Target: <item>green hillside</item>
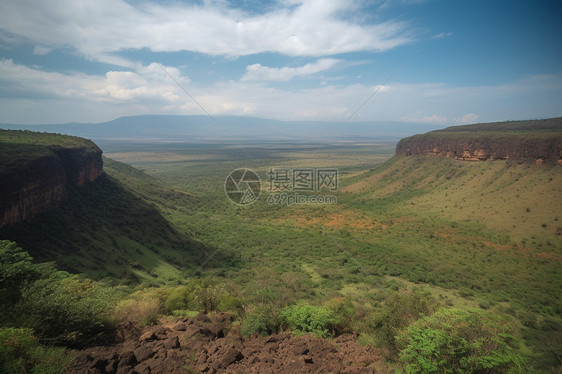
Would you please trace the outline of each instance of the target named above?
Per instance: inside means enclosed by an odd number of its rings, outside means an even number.
[[[92,141],[78,137],[49,133],[44,133],[28,131],[6,130],[0,129],[0,176],[12,170],[15,170],[23,168],[37,158],[51,155],[53,150],[62,149],[78,149],[85,153],[99,151],[99,149]]]
[[[203,245],[176,231],[161,215],[151,200],[165,200],[169,205],[180,201],[187,207],[195,197],[173,191],[154,179],[128,166],[106,158],[104,162],[105,174],[89,185],[71,189],[67,198],[60,207],[21,223],[3,228],[0,232],[0,238],[13,240],[30,252],[37,261],[56,261],[59,268],[75,273],[83,273],[94,279],[105,279],[119,283],[137,283],[160,284],[180,281],[182,273],[194,266],[194,262],[205,249]]]
[[[375,369],[385,374],[404,367],[399,354],[410,352],[394,337],[415,336],[415,328],[407,333],[406,327],[439,324],[441,319],[460,318],[454,328],[479,339],[483,336],[462,329],[466,318],[476,318],[475,330],[489,329],[495,348],[508,349],[499,358],[508,360],[505,367],[515,365],[507,351],[522,355],[541,372],[552,372],[561,368],[562,306],[559,296],[562,285],[562,246],[560,214],[562,203],[562,166],[499,160],[480,162],[470,162],[435,156],[390,156],[390,145],[309,146],[269,145],[247,149],[253,157],[240,158],[240,149],[221,145],[195,145],[172,143],[115,148],[110,157],[130,162],[134,167],[104,158],[105,174],[89,185],[71,190],[68,199],[57,209],[0,231],[1,238],[13,240],[33,255],[36,261],[55,260],[61,268],[113,283],[144,284],[119,305],[139,321],[155,321],[160,313],[190,315],[200,310],[233,312],[244,333],[277,333],[293,323],[292,331],[320,331],[323,337],[354,330],[362,342],[380,347],[387,363]],[[309,204],[288,206],[268,203],[265,182],[260,199],[248,207],[231,204],[224,194],[224,177],[242,164],[258,173],[264,182],[271,167],[338,167],[340,179],[336,205]],[[308,318],[307,313],[323,320],[314,329],[298,318]],[[515,372],[526,373],[531,369],[524,365]]]
[[[558,134],[562,133],[562,117],[554,118],[540,120],[518,121],[511,121],[488,123],[483,123],[467,125],[452,126],[441,130],[435,130],[430,133],[460,132],[475,133],[529,133],[538,134],[536,133]]]
[[[342,191],[353,193],[355,199],[370,199],[375,204],[384,202],[395,197],[409,197],[406,204],[394,204],[390,212],[397,213],[412,211],[425,216],[459,222],[475,222],[502,233],[512,242],[519,245],[531,245],[546,251],[562,251],[562,213],[554,207],[562,207],[562,167],[555,165],[543,165],[521,164],[503,161],[484,162],[476,163],[459,161],[444,157],[428,156],[411,156],[409,157],[395,157],[375,173],[363,173],[360,179],[349,183]]]

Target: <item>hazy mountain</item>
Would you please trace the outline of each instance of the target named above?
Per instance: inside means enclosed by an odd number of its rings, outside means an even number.
[[[0,128],[52,132],[83,137],[96,141],[100,140],[173,141],[191,142],[258,141],[290,141],[305,142],[375,140],[397,141],[401,138],[418,133],[437,129],[443,126],[394,122],[351,122],[344,124],[339,122],[301,121],[282,121],[252,117],[222,116],[212,117],[201,115],[144,115],[138,116],[121,117],[104,123],[80,123],[24,125],[0,124]],[[334,136],[331,135],[338,130]]]

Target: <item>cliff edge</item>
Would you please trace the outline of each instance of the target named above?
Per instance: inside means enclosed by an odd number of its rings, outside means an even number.
[[[449,157],[466,161],[506,160],[529,161],[539,164],[546,163],[553,164],[557,163],[562,165],[562,118],[555,118],[551,119],[526,121],[504,122],[456,126],[402,139],[397,145],[396,154],[401,156],[420,155],[432,155]]]
[[[58,206],[66,196],[70,187],[77,186],[82,186],[93,181],[103,173],[102,151],[92,142],[81,138],[54,134],[25,131],[5,130],[0,130],[0,227],[22,221],[54,208]]]

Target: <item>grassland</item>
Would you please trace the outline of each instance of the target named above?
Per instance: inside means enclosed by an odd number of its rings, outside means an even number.
[[[69,205],[56,213],[57,218],[38,221],[45,230],[28,239],[29,225],[4,235],[25,247],[39,247],[49,231],[47,250],[37,252],[40,260],[55,259],[62,266],[94,277],[156,285],[190,284],[193,279],[208,279],[243,303],[245,312],[280,310],[288,306],[305,302],[320,306],[349,303],[355,312],[351,328],[360,333],[362,341],[381,345],[378,321],[393,295],[420,288],[444,307],[466,309],[475,308],[513,318],[524,343],[520,348],[531,359],[538,370],[548,372],[559,370],[562,330],[561,274],[562,248],[560,208],[562,204],[562,166],[519,164],[507,161],[467,162],[432,156],[392,157],[394,144],[330,145],[249,144],[242,146],[215,144],[141,144],[108,142],[101,145],[109,159],[105,160],[106,177],[95,187],[82,191]],[[224,179],[235,168],[251,168],[265,181],[268,168],[338,168],[339,176],[338,205],[268,205],[266,189],[253,205],[239,206],[230,202],[224,194]],[[97,207],[103,207],[106,213],[91,213]],[[133,168],[112,159],[130,164]]]
[[[177,229],[236,258],[236,265],[224,263],[222,269],[213,269],[210,274],[232,281],[241,297],[251,301],[273,300],[281,305],[307,298],[322,303],[334,298],[347,298],[370,311],[377,310],[387,294],[401,288],[424,287],[447,306],[475,307],[516,317],[529,348],[543,369],[560,365],[554,352],[559,349],[562,304],[560,300],[562,248],[560,215],[562,174],[560,166],[525,164],[503,161],[473,163],[431,156],[396,157],[383,164],[391,156],[389,146],[372,145],[363,147],[248,149],[257,157],[242,156],[239,148],[220,147],[193,155],[194,150],[169,149],[165,159],[158,153],[110,153],[111,157],[128,162],[176,188],[196,195],[208,203],[188,216],[174,209],[163,209],[162,213]],[[261,200],[248,207],[234,206],[223,195],[223,179],[231,169],[242,167],[252,168],[264,178],[269,167],[324,167],[329,165],[340,169],[340,187],[337,206],[272,206]]]

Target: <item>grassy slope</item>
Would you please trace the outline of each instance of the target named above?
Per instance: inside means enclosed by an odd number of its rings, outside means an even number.
[[[85,153],[99,151],[99,149],[92,141],[77,137],[56,134],[25,131],[9,130],[4,130],[0,129],[0,175],[8,171],[21,168],[33,160],[39,157],[48,156],[52,154],[52,149],[62,149],[66,148],[79,149],[83,149]]]
[[[127,283],[140,281],[152,284],[178,282],[182,277],[182,272],[191,267],[200,252],[206,250],[203,245],[174,230],[150,200],[164,200],[171,204],[181,201],[185,207],[195,198],[169,189],[156,180],[128,166],[106,158],[104,168],[106,173],[93,183],[84,187],[72,189],[68,198],[58,209],[45,213],[25,222],[0,230],[0,237],[15,241],[29,252],[39,261],[55,261],[63,269],[78,273],[83,273],[94,279],[108,278],[114,281]]]
[[[497,230],[509,236],[512,243],[532,245],[550,252],[561,251],[562,215],[557,207],[562,207],[562,167],[555,165],[520,165],[503,161],[483,162],[469,162],[457,161],[447,158],[428,156],[397,157],[378,172],[364,175],[362,180],[353,182],[342,190],[346,192],[353,192],[358,197],[366,197],[380,201],[400,195],[413,195],[408,201],[411,206],[403,210],[424,212],[424,215],[455,221],[468,221],[481,222],[489,228]]]
[[[368,235],[378,248],[375,258],[386,252],[387,272],[417,283],[427,283],[458,291],[459,296],[478,301],[479,305],[516,316],[522,324],[525,337],[540,352],[544,349],[554,352],[560,349],[559,341],[562,336],[562,303],[559,297],[562,286],[562,213],[562,167],[511,163],[506,161],[480,162],[467,162],[432,156],[412,156],[408,157],[395,157],[377,170],[365,172],[346,181],[341,201],[387,223],[388,227],[379,234]],[[543,361],[555,365],[556,360],[550,356]]]
[[[541,120],[519,121],[512,121],[466,125],[453,126],[440,130],[433,131],[432,133],[451,132],[489,133],[491,132],[512,133],[532,133],[537,134],[537,132],[542,133],[560,133],[561,131],[562,118],[554,118]]]
[[[520,321],[528,344],[540,351],[550,351],[545,358],[538,358],[543,368],[559,365],[552,353],[557,351],[562,329],[560,291],[562,284],[560,262],[562,253],[559,229],[562,175],[560,166],[517,164],[505,161],[473,163],[437,157],[396,157],[379,167],[357,166],[360,153],[348,160],[343,155],[354,151],[350,149],[331,149],[329,159],[341,169],[341,188],[336,206],[272,206],[265,203],[266,195],[252,206],[237,207],[227,202],[221,185],[229,171],[237,167],[250,167],[264,176],[269,166],[326,166],[330,161],[297,151],[278,152],[273,159],[261,158],[236,162],[211,149],[199,153],[198,159],[179,159],[186,151],[166,155],[167,159],[146,153],[138,165],[179,188],[196,192],[207,204],[196,206],[194,215],[187,217],[176,209],[163,209],[163,215],[180,231],[192,234],[206,244],[232,255],[236,262],[223,262],[220,270],[208,272],[235,283],[242,298],[251,303],[269,300],[280,306],[300,300],[317,303],[340,297],[351,298],[358,308],[377,309],[385,296],[404,285],[428,287],[445,305],[483,308],[513,315]],[[370,324],[367,317],[357,324]]]

